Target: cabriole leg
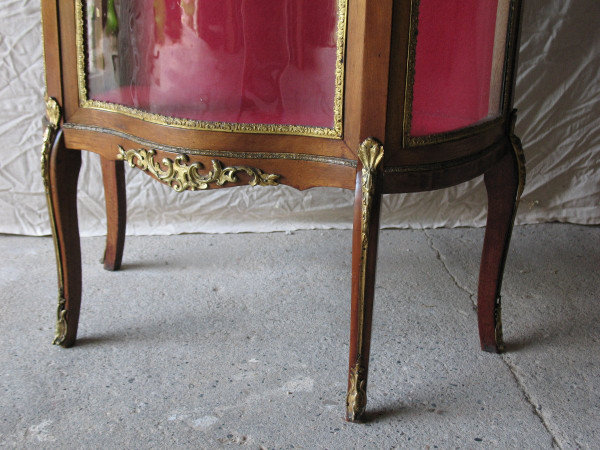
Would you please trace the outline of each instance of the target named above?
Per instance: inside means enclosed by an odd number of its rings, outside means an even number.
[[[525,181],[525,169],[523,152],[519,140],[513,135],[510,143],[512,147],[501,160],[484,175],[484,179],[488,197],[488,215],[480,270],[478,294],[478,321],[481,345],[482,349],[489,352],[498,353],[504,350],[501,315],[501,287],[504,267],[518,203]]]
[[[125,239],[126,223],[126,190],[125,185],[124,162],[111,160],[101,157],[101,162],[106,205],[107,227],[107,235],[105,251],[102,261],[106,270],[115,271],[120,269],[122,260]]]
[[[359,169],[356,182],[352,261],[352,296],[348,390],[346,402],[346,420],[352,422],[360,421],[366,407],[367,399],[366,395],[368,372],[375,277],[381,196],[381,176],[377,169],[383,157],[383,147],[374,139],[367,139],[361,146],[359,153]]]
[[[76,200],[77,184],[81,161],[80,151],[65,149],[62,131],[58,127],[60,112],[58,105],[54,99],[47,99],[48,125],[45,132],[42,153],[42,172],[46,193],[57,261],[59,291],[58,296],[56,331],[53,343],[67,348],[74,344],[76,337],[81,299],[81,259]]]

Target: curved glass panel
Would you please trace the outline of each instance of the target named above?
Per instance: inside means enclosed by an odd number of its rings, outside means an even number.
[[[416,52],[410,134],[415,137],[455,130],[500,115],[506,40],[510,0],[420,0]]]
[[[86,55],[85,80],[88,100],[109,104],[117,104],[154,114],[203,122],[199,128],[210,128],[210,123],[269,124],[325,128],[324,134],[341,135],[341,97],[343,90],[343,47],[345,27],[345,0],[89,0],[83,3],[86,40]],[[261,131],[259,126],[251,131]]]

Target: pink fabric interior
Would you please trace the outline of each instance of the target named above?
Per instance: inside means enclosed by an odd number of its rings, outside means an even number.
[[[490,85],[498,0],[421,0],[420,2],[412,112],[411,135],[420,136],[453,130],[470,125],[496,114],[496,111],[490,112]],[[491,95],[499,95],[498,91]]]
[[[337,0],[310,1],[306,0],[200,0],[192,2],[177,0],[145,0],[130,3],[129,10],[119,10],[118,79],[112,83],[90,82],[90,98],[124,105],[163,115],[213,122],[223,122],[301,125],[333,128],[334,112],[337,30]],[[104,81],[118,77],[106,69],[102,75]]]

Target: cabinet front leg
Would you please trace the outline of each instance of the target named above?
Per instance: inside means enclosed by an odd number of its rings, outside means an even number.
[[[81,300],[81,259],[76,197],[78,176],[81,164],[81,152],[65,149],[62,131],[58,127],[60,116],[60,110],[55,100],[50,98],[47,102],[47,115],[49,120],[44,137],[42,153],[42,173],[46,194],[57,262],[58,280],[58,300],[56,330],[53,344],[69,347],[75,343]]]
[[[107,226],[107,235],[105,251],[102,261],[106,270],[115,271],[120,269],[122,260],[125,239],[126,225],[126,190],[125,183],[124,162],[111,160],[101,157],[101,162],[106,206]]]
[[[352,422],[360,421],[365,411],[367,400],[366,394],[367,384],[375,278],[382,184],[381,172],[378,168],[383,156],[383,146],[373,139],[367,139],[360,147],[358,169],[356,183],[353,234],[351,320],[348,388],[346,403],[346,420]]]
[[[505,263],[518,204],[525,183],[525,168],[524,157],[520,142],[513,134],[509,142],[510,148],[502,159],[484,175],[484,179],[488,197],[488,215],[480,270],[478,294],[478,321],[481,346],[484,351],[499,353],[504,350],[501,314],[501,287]]]

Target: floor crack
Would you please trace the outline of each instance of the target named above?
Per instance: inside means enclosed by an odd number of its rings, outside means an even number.
[[[507,359],[506,355],[500,355],[502,360],[507,367],[517,386],[523,396],[531,408],[533,412],[538,418],[547,432],[550,436],[554,447],[562,450],[562,446],[559,443],[544,415],[534,403],[531,397],[527,391],[525,385],[516,373],[516,367]],[[441,262],[445,270],[456,286],[461,290],[468,294],[474,310],[477,311],[477,305],[475,293],[470,291],[467,287],[462,285],[454,274],[450,270],[440,251],[435,245],[432,237],[428,234],[426,230],[423,230],[430,247],[436,254],[437,259]]]
[[[516,367],[507,359],[506,355],[501,355],[501,358],[509,370],[518,387],[526,401],[530,405],[533,412],[538,418],[552,439],[552,442],[554,447],[562,450],[563,447],[560,444],[554,433],[552,432],[551,427],[544,415],[540,410],[535,404],[533,400],[527,391],[525,385],[516,372]]]
[[[427,232],[427,230],[423,230],[425,236],[430,247],[436,254],[437,259],[441,262],[444,269],[457,287],[461,290],[468,294],[472,304],[474,310],[476,310],[477,305],[475,299],[475,293],[470,291],[467,287],[462,285],[459,281],[449,269],[449,268],[441,254],[440,250],[436,247],[431,236]]]

